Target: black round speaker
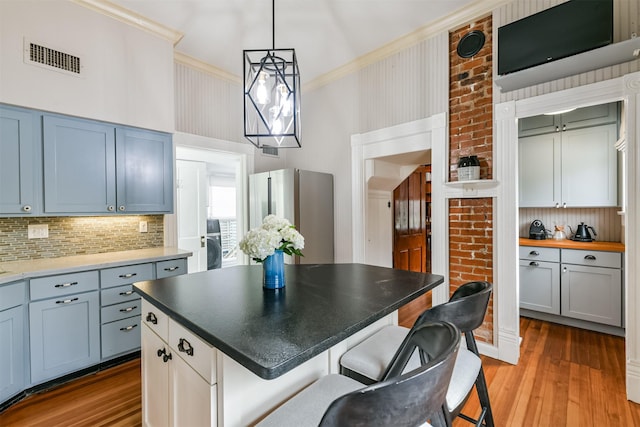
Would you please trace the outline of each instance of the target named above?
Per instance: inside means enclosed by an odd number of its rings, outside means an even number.
[[[482,31],[477,30],[473,30],[462,37],[458,44],[457,48],[457,52],[460,57],[464,58],[468,58],[473,56],[480,51],[484,44],[485,40],[485,36]]]

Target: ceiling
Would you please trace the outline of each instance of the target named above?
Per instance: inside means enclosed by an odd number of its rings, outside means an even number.
[[[275,0],[275,48],[294,48],[298,57],[302,83],[313,80],[387,44],[424,27],[433,22],[481,0]],[[130,10],[160,24],[178,31],[184,35],[176,45],[175,50],[237,76],[242,76],[242,49],[268,49],[274,47],[272,40],[272,2],[268,0],[110,0],[110,2]]]

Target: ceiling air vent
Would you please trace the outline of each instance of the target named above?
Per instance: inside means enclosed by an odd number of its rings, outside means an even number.
[[[81,67],[81,58],[61,51],[56,50],[34,43],[25,41],[25,59],[26,61],[35,65],[39,65],[75,75],[80,75]]]
[[[279,157],[278,150],[278,148],[277,147],[269,146],[263,146],[262,149],[262,153],[265,155],[277,157]]]

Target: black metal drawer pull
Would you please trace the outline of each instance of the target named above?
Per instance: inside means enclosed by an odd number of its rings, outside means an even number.
[[[135,292],[132,290],[131,290],[124,292],[120,292],[119,295],[124,296],[128,296],[133,294]]]
[[[153,324],[157,324],[157,318],[154,313],[151,312],[150,311],[146,317],[146,321],[147,321]]]
[[[596,260],[596,257],[593,255],[587,255],[583,257],[585,258],[583,259],[588,260]]]
[[[124,312],[124,313],[133,311],[134,310],[138,307],[137,306],[134,306],[125,308],[119,310],[120,312]]]
[[[529,255],[535,256],[539,256],[540,255],[539,252],[538,252],[534,250],[535,251],[530,251]]]
[[[170,267],[164,268],[164,272],[165,271],[171,272],[176,270],[180,268],[177,266],[173,266],[175,267]]]
[[[178,346],[179,351],[184,352],[189,356],[193,356],[194,352],[194,350],[190,343],[185,339],[184,338],[180,338]]]
[[[78,300],[78,297],[70,299],[64,300],[62,300],[56,301],[56,304],[68,304],[70,303]]]
[[[77,282],[69,282],[67,283],[57,284],[56,283],[55,288],[64,288],[76,285],[79,283]]]
[[[120,328],[120,331],[126,331],[126,332],[130,331],[136,327],[137,327],[137,324],[132,324],[134,325],[128,325],[130,326]]]
[[[120,278],[124,279],[128,279],[137,275],[137,273],[127,273],[129,274],[124,274],[117,276]]]
[[[163,350],[157,350],[157,355],[158,357],[162,357],[165,363],[172,359],[172,357],[171,353],[168,353],[167,355],[166,348],[161,349]]]
[[[538,264],[540,263],[536,262],[533,261],[529,263],[529,266],[533,266],[536,267],[540,265]]]

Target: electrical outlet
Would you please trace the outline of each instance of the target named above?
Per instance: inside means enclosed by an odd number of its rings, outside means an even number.
[[[139,224],[139,232],[142,233],[146,233],[148,230],[147,225],[147,221],[140,221]]]
[[[49,236],[48,228],[48,224],[29,224],[28,227],[28,239],[48,238]]]

